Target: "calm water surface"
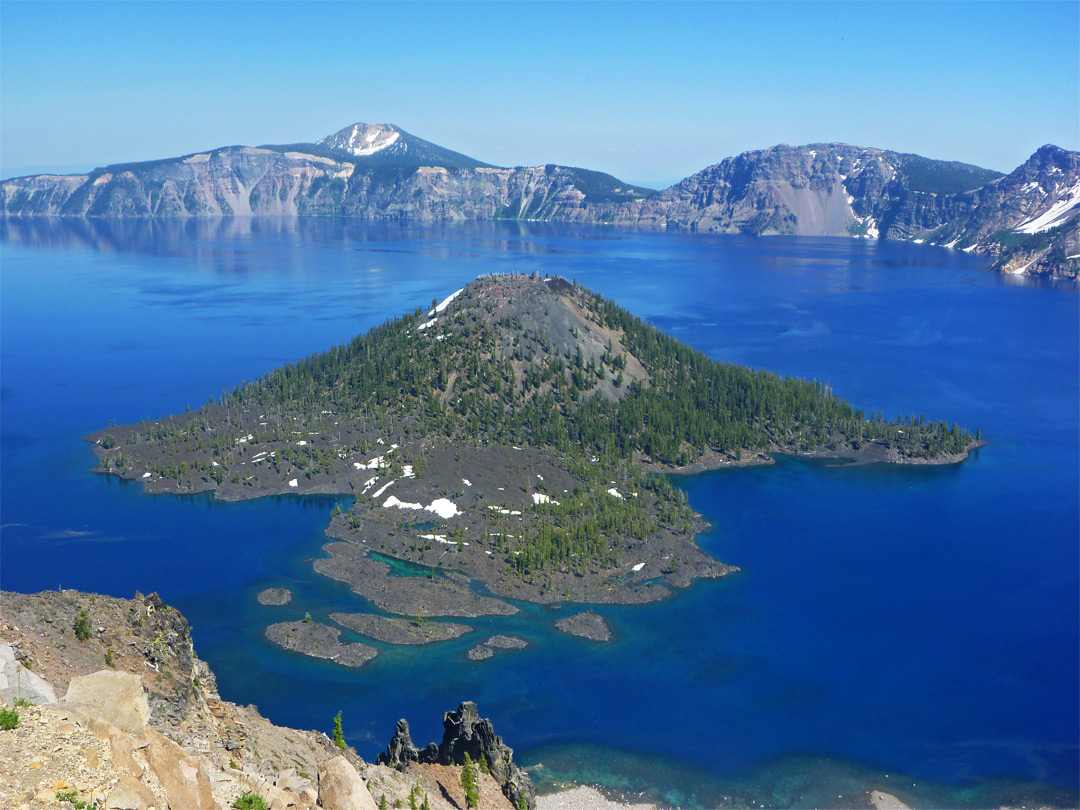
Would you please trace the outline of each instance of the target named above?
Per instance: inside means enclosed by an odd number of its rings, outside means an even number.
[[[590,781],[695,807],[756,802],[774,806],[850,805],[871,785],[881,785],[921,806],[971,806],[1034,798],[1070,806],[1077,803],[1080,562],[1079,300],[1076,290],[998,278],[977,259],[942,249],[841,240],[689,236],[515,224],[399,229],[328,220],[207,223],[1,223],[1,586],[22,591],[68,587],[123,596],[156,590],[191,619],[198,651],[215,669],[225,698],[255,705],[276,722],[327,730],[340,708],[349,741],[372,759],[405,715],[418,742],[439,738],[442,712],[473,698],[542,783],[557,779]],[[90,474],[95,457],[80,437],[106,424],[166,416],[283,363],[317,352],[490,272],[556,273],[578,280],[715,358],[823,380],[859,407],[945,418],[982,431],[990,444],[962,465],[941,468],[835,467],[782,457],[774,467],[720,472],[676,480],[713,527],[698,540],[713,555],[744,570],[646,607],[599,607],[616,632],[611,644],[597,645],[552,631],[557,611],[525,604],[518,616],[477,619],[476,633],[425,651],[380,646],[380,657],[359,671],[294,656],[263,641],[262,630],[275,621],[366,607],[343,586],[312,573],[334,498],[279,498],[225,505],[206,497],[144,496],[141,487]],[[476,664],[464,652],[491,631],[521,635],[532,645]],[[293,588],[295,601],[283,609],[259,606],[253,596],[269,584]]]

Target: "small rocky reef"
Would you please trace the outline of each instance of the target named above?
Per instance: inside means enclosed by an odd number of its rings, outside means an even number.
[[[288,604],[292,599],[292,593],[289,589],[281,587],[272,587],[264,590],[259,593],[257,598],[260,604],[267,606],[282,606]]]
[[[378,756],[377,763],[404,771],[414,764],[463,765],[467,761],[478,762],[482,771],[486,769],[515,808],[536,810],[536,797],[531,781],[527,773],[513,762],[513,750],[504,743],[502,737],[495,734],[491,721],[480,717],[475,703],[468,701],[461,704],[458,710],[444,714],[444,736],[441,744],[431,743],[422,750],[416,748],[410,737],[408,721],[400,719],[386,751]]]
[[[560,619],[555,623],[555,627],[562,632],[600,642],[605,642],[611,639],[611,631],[603,617],[591,611],[587,611]]]

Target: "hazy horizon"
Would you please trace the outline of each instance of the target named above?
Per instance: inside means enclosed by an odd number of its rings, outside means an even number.
[[[632,183],[660,189],[736,153],[775,145],[838,141],[1011,171],[1044,143],[1080,149],[1080,3],[978,3],[455,4],[13,3],[3,2],[0,60],[4,103],[0,124],[0,172],[9,177],[25,169],[59,170],[165,158],[233,144],[312,142],[353,122],[392,123],[419,137],[496,165],[556,163],[604,171]],[[1051,54],[1057,71],[1030,67],[1039,54]]]

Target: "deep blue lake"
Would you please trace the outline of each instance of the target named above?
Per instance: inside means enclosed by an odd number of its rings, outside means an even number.
[[[1080,296],[1074,288],[996,277],[976,258],[941,248],[851,240],[687,235],[506,223],[403,229],[331,220],[210,222],[0,222],[0,587],[23,591],[63,587],[123,596],[156,590],[191,620],[198,653],[215,669],[223,698],[256,705],[275,722],[328,731],[339,709],[348,740],[369,760],[386,745],[398,717],[408,717],[418,744],[441,737],[441,713],[474,699],[540,783],[566,778],[651,794],[681,805],[850,806],[877,784],[920,807],[977,807],[1010,800],[1078,804],[1080,720]],[[524,604],[520,615],[469,620],[477,632],[429,649],[380,647],[380,657],[358,671],[292,655],[262,640],[268,623],[367,607],[343,586],[312,572],[335,498],[280,498],[225,505],[207,497],[145,496],[139,487],[90,473],[95,458],[81,437],[113,421],[126,423],[194,408],[240,381],[348,339],[388,318],[445,296],[482,273],[553,273],[576,279],[716,359],[823,380],[858,407],[958,421],[990,442],[964,464],[936,468],[880,466],[846,468],[781,457],[774,466],[675,479],[713,526],[698,543],[742,573],[696,585],[654,606],[601,608],[616,636],[602,646],[553,631],[559,612]],[[531,647],[471,663],[464,652],[493,631],[521,635]],[[288,585],[296,596],[287,607],[261,607],[254,595],[269,585]]]

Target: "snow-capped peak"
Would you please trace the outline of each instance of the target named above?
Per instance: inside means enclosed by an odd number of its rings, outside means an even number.
[[[321,145],[344,150],[358,157],[374,154],[395,144],[401,137],[400,131],[392,125],[386,124],[375,124],[355,123],[317,142]]]

